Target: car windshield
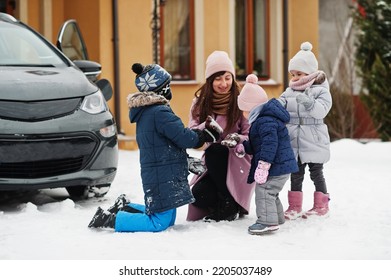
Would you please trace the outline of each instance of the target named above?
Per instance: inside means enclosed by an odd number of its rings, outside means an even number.
[[[4,22],[0,22],[0,66],[25,66],[48,67],[64,66],[65,64],[63,60],[43,41],[35,34],[29,30],[20,26]]]

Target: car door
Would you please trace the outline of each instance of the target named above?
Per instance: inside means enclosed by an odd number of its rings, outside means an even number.
[[[72,61],[79,60],[89,60],[88,55],[87,48],[76,20],[72,19],[63,23],[62,27],[61,27],[58,35],[57,40],[56,46]]]
[[[85,43],[81,32],[76,20],[70,19],[63,23],[58,34],[56,45],[58,49],[64,53],[87,77],[91,82],[97,83],[98,77],[101,73],[101,66],[99,63],[89,60],[86,44]],[[106,100],[110,99],[112,95],[110,92],[107,96],[104,91],[104,93]]]

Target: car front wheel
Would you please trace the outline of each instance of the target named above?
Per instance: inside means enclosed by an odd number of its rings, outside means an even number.
[[[85,186],[78,186],[66,187],[66,189],[69,194],[72,198],[85,199],[91,198],[94,197],[102,197],[106,195],[110,188],[110,184],[103,184],[105,185]]]

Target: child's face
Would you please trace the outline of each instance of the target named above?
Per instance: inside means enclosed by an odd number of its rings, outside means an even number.
[[[212,83],[213,89],[216,93],[228,93],[230,90],[233,82],[233,78],[231,73],[229,72],[225,72],[223,75],[219,76],[217,76],[213,81],[213,85]]]
[[[243,115],[247,120],[249,116],[249,114],[251,112],[246,111],[243,111]]]
[[[293,82],[298,80],[303,77],[309,75],[300,71],[292,70],[290,71],[291,77],[291,81],[293,81]]]

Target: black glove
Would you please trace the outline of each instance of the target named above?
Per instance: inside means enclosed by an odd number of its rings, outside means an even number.
[[[198,134],[199,140],[195,148],[199,148],[206,142],[210,142],[214,143],[218,141],[220,137],[223,132],[223,130],[219,124],[210,116],[208,116],[205,122],[205,128],[204,130],[194,129],[192,130],[194,131]]]
[[[205,143],[206,142],[214,143],[215,142],[220,138],[220,134],[217,131],[213,130],[209,130],[205,128],[204,130],[194,129],[192,130],[197,133],[198,137],[198,142],[196,146],[193,148],[197,149],[202,147]]]
[[[209,128],[210,129],[206,128],[201,132],[204,134],[205,142],[209,142],[213,143],[217,142],[220,138],[220,133],[217,131],[213,129]]]
[[[197,133],[199,140],[197,144],[194,148],[197,148],[195,149],[202,147],[205,143],[206,142],[211,142],[213,143],[219,140],[220,136],[220,135],[216,130],[210,129],[205,128],[205,129],[201,131],[202,130],[197,129],[193,129],[193,131]]]
[[[219,140],[221,135],[223,132],[223,130],[219,124],[210,116],[208,116],[205,122],[205,128],[203,131],[203,132],[205,136],[205,142],[210,142],[214,143],[218,141]]]
[[[206,172],[206,168],[201,159],[196,158],[188,155],[187,159],[188,163],[188,168],[190,172],[197,175],[201,175]]]
[[[208,116],[205,122],[205,128],[209,130],[213,130],[216,131],[220,136],[223,132],[223,130],[222,127],[212,118],[214,117]]]

